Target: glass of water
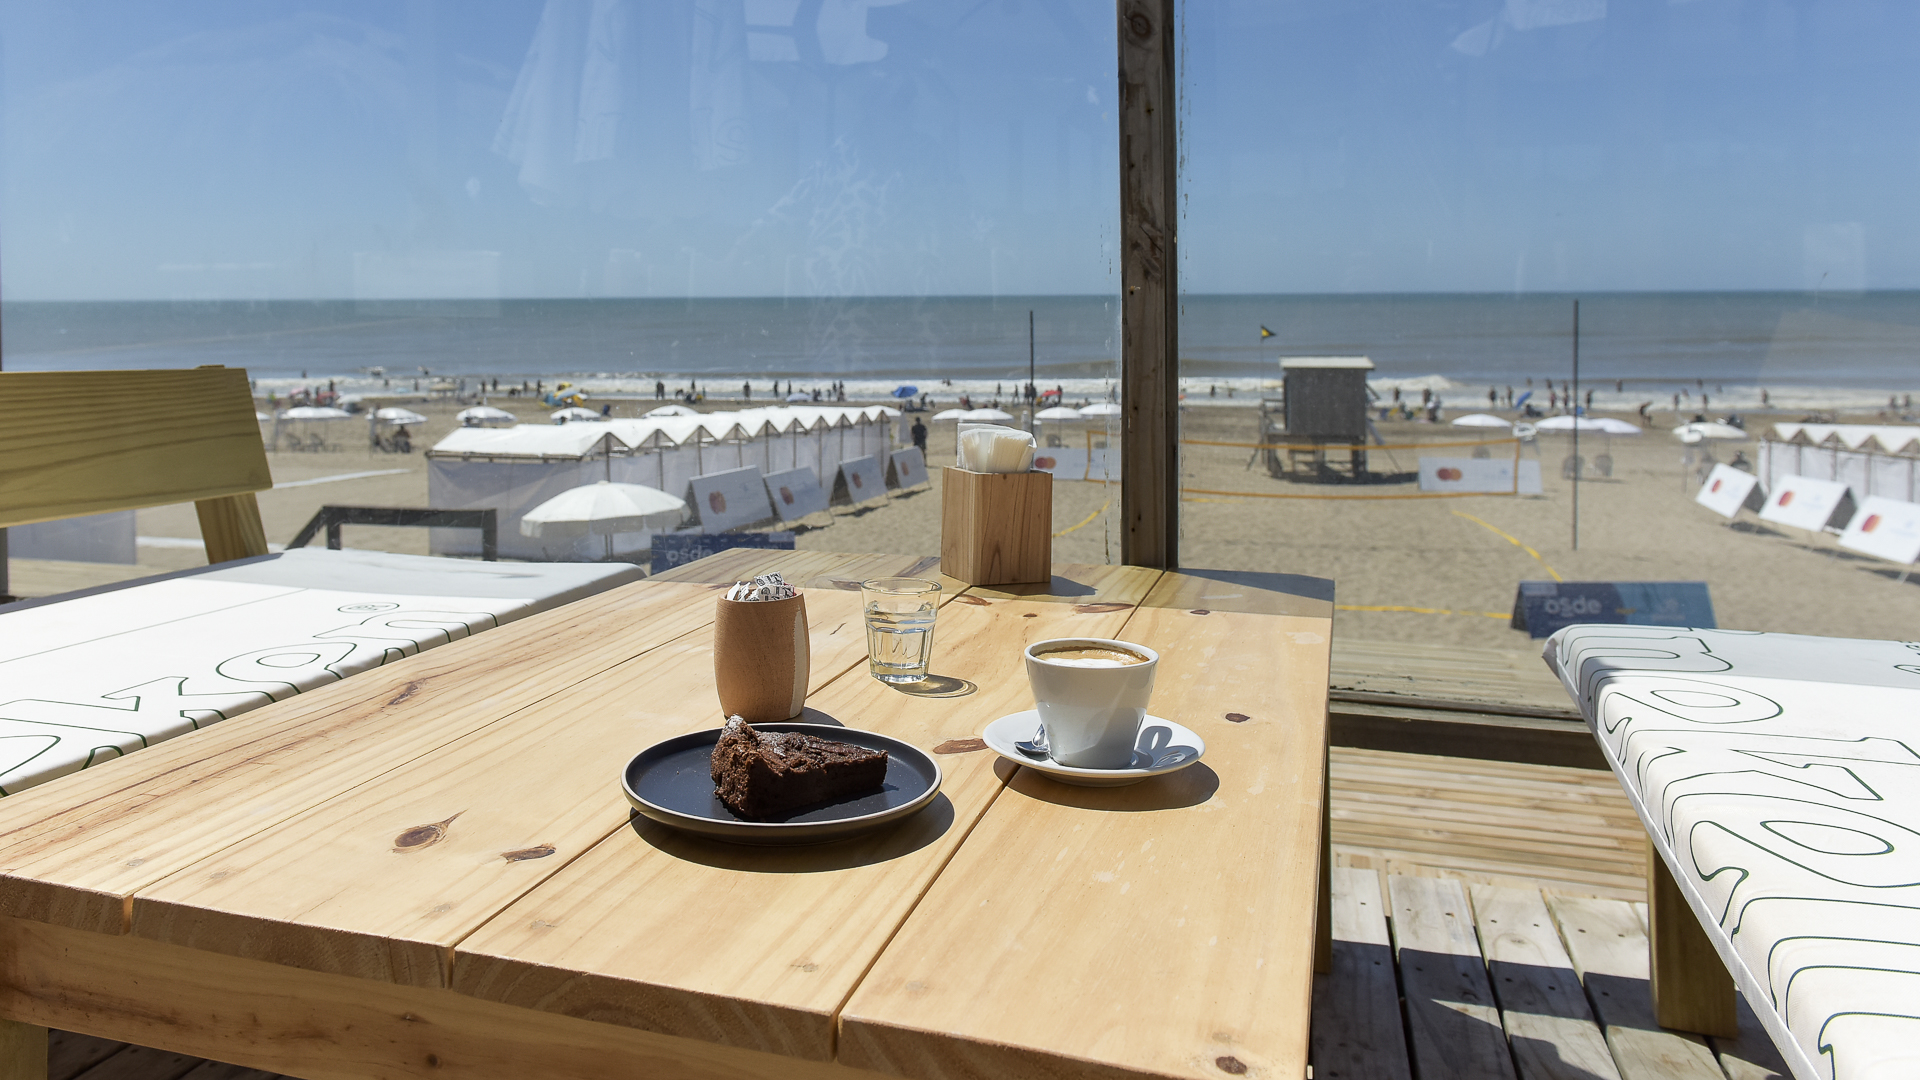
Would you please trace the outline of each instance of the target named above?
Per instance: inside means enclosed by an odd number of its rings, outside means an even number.
[[[926,679],[941,588],[937,581],[898,577],[867,580],[861,584],[871,675],[887,683],[914,683]]]

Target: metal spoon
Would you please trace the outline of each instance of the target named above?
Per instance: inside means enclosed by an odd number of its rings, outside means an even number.
[[[1030,740],[1016,740],[1015,746],[1021,753],[1038,760],[1047,760],[1050,756],[1050,751],[1045,731],[1044,725],[1040,725]]]

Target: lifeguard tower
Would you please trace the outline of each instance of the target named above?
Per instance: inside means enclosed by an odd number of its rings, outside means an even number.
[[[1359,481],[1368,473],[1365,445],[1368,434],[1367,409],[1368,401],[1367,376],[1375,367],[1369,357],[1283,357],[1280,361],[1283,377],[1282,398],[1262,400],[1261,443],[1284,445],[1284,450],[1270,446],[1263,451],[1270,474],[1278,478]],[[1344,471],[1330,461],[1329,450],[1346,449]]]

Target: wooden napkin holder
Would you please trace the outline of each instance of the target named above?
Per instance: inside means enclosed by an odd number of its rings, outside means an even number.
[[[737,601],[718,596],[714,634],[715,681],[723,716],[739,715],[749,723],[785,721],[802,714],[810,673],[810,645],[804,593],[784,600]]]
[[[974,585],[1042,583],[1052,580],[1052,474],[1040,471],[1020,473],[980,473],[949,466],[944,469],[942,491],[941,573]]]

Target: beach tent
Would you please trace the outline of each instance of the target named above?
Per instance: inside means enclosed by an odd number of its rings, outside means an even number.
[[[397,407],[387,407],[376,410],[373,415],[374,419],[382,423],[401,425],[414,424],[423,424],[428,422],[428,418],[423,415],[408,409]]]
[[[1110,402],[1094,403],[1077,411],[1083,417],[1095,417],[1118,416],[1122,411],[1118,404]]]
[[[953,408],[935,413],[930,419],[937,422],[943,421],[964,419],[968,417],[968,410]]]
[[[1492,428],[1512,428],[1512,422],[1499,417],[1483,413],[1475,413],[1455,418],[1449,423],[1453,426]]]
[[[1683,442],[1691,445],[1705,441],[1743,441],[1750,438],[1745,431],[1727,424],[1712,422],[1696,422],[1679,426],[1673,429],[1673,434]]]
[[[670,404],[654,408],[643,415],[646,418],[685,416],[694,416],[699,415],[698,411],[687,406],[676,404]]]
[[[598,421],[602,419],[602,415],[589,409],[578,407],[568,407],[556,411],[551,414],[551,419],[554,424],[562,424],[578,421]]]
[[[993,408],[977,408],[963,413],[959,418],[970,421],[997,421],[1014,419],[1012,414]]]
[[[604,538],[604,556],[610,560],[613,556],[612,536],[621,534],[648,533],[676,528],[685,518],[687,504],[681,499],[654,488],[638,484],[602,481],[565,490],[528,511],[521,519],[518,528],[524,537],[565,541],[570,549],[572,542],[584,537],[599,536]]]
[[[1033,418],[1040,421],[1057,420],[1076,420],[1083,419],[1078,409],[1061,406],[1055,406],[1038,411]]]
[[[498,408],[483,405],[465,409],[456,414],[456,419],[463,427],[499,427],[512,426],[518,422],[515,415]]]

